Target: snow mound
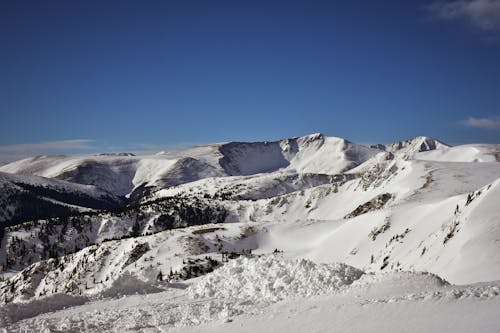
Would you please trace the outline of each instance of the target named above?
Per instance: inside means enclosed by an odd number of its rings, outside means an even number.
[[[26,302],[19,302],[0,305],[0,328],[24,319],[34,317],[44,313],[52,312],[64,309],[68,307],[80,305],[84,304],[88,301],[88,297],[59,294],[55,294]]]
[[[254,258],[240,258],[232,261],[210,274],[206,275],[188,289],[188,295],[192,298],[236,298],[254,301],[266,300],[277,301],[288,298],[307,297],[323,294],[333,294],[343,287],[349,285],[363,275],[363,271],[344,264],[317,264],[311,261],[303,259],[290,261],[281,259],[274,256]]]
[[[132,275],[128,272],[124,272],[118,279],[114,281],[111,287],[100,293],[100,296],[105,298],[110,297],[115,297],[128,295],[139,294],[147,294],[160,292],[165,290],[146,282],[140,280]]]
[[[389,272],[380,274],[369,273],[365,274],[359,279],[353,282],[350,287],[353,291],[358,290],[368,297],[373,297],[377,298],[381,295],[401,295],[405,296],[411,294],[417,294],[422,292],[431,293],[442,290],[447,287],[451,286],[448,282],[437,275],[426,272]]]

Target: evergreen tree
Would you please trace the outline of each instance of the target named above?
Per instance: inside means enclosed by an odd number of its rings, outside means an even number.
[[[140,235],[140,226],[138,220],[136,220],[132,228],[131,235],[132,237],[136,237]]]

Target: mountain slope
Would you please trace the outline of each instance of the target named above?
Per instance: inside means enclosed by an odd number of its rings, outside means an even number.
[[[500,162],[500,145],[490,144],[475,144],[473,145],[464,145],[453,147],[446,147],[448,148],[432,151],[427,151],[416,155],[416,158],[422,160],[436,161],[453,162]]]
[[[115,209],[124,204],[124,200],[110,193],[99,189],[94,186],[76,184],[63,181],[34,176],[22,176],[0,172],[0,223],[14,224],[18,222],[39,218],[45,218],[72,214],[84,211],[97,210],[104,210]]]
[[[248,175],[266,172],[272,172],[283,169],[304,173],[338,174],[364,162],[378,152],[379,150],[352,143],[344,139],[333,137],[327,137],[321,134],[312,134],[305,137],[285,139],[280,141],[270,142],[242,143],[235,142],[223,145],[219,149],[223,156],[220,163],[229,175]]]

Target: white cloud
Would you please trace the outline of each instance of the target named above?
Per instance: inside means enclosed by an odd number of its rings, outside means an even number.
[[[78,139],[76,140],[46,141],[46,142],[18,144],[6,145],[0,146],[0,164],[4,164],[9,162],[28,157],[38,155],[45,155],[54,154],[71,153],[77,151],[83,151],[95,149],[95,148],[92,144],[95,140],[83,139]]]
[[[438,1],[433,3],[428,6],[428,10],[436,17],[440,19],[449,21],[456,20],[463,20],[484,31],[493,32],[500,30],[500,0],[457,0],[453,1]]]
[[[0,152],[23,152],[46,151],[76,150],[86,149],[90,149],[93,147],[89,144],[95,141],[92,140],[84,139],[77,140],[73,140],[51,141],[36,143],[15,144],[9,145],[0,146]]]
[[[462,123],[468,127],[478,128],[483,129],[500,129],[500,117],[484,118],[478,118],[470,117]]]

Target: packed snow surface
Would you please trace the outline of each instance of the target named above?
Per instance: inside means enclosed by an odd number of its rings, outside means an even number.
[[[275,256],[265,256],[257,258],[242,258],[234,260],[213,273],[206,276],[189,288],[189,295],[194,298],[237,298],[254,301],[269,300],[275,301],[287,298],[304,297],[323,294],[331,294],[361,277],[363,272],[353,267],[343,264],[316,264],[311,261],[303,259],[291,260],[284,260]]]

